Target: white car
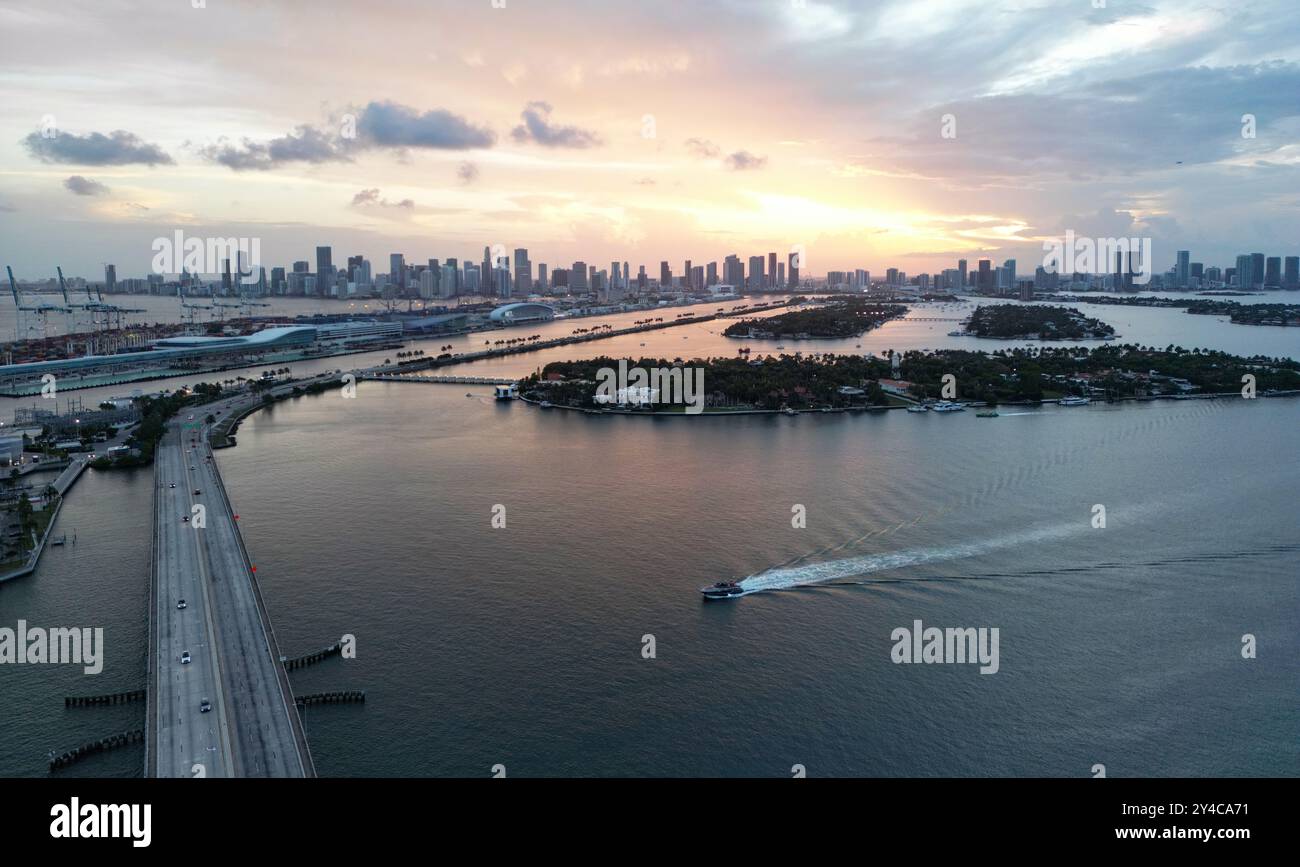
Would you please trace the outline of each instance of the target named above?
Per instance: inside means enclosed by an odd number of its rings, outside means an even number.
[[[177,601],[176,609],[181,610],[186,609],[188,604],[185,599],[181,599]]]
[[[182,653],[180,660],[182,664],[191,664],[191,657],[190,652],[186,651]]]
[[[205,713],[211,711],[211,703],[207,698],[203,698],[200,705],[200,712]]]

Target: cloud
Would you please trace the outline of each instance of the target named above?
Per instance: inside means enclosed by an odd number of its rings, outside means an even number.
[[[351,207],[366,207],[375,206],[383,208],[398,208],[408,210],[413,210],[415,206],[414,201],[408,198],[397,202],[391,202],[381,197],[379,188],[369,188],[355,194],[351,203]]]
[[[708,140],[695,137],[685,140],[685,146],[694,156],[704,159],[709,159],[717,157],[721,152],[719,146]]]
[[[728,155],[724,161],[724,165],[733,171],[756,170],[765,167],[767,163],[767,157],[755,155],[745,150],[741,150]]]
[[[457,176],[462,183],[467,184],[471,184],[478,180],[480,173],[478,166],[472,162],[466,161],[458,165]]]
[[[21,141],[33,156],[45,163],[103,166],[137,164],[153,165],[174,163],[173,159],[157,145],[146,143],[135,134],[122,130],[116,130],[107,135],[95,132],[81,136],[61,131],[48,139],[35,131]]]
[[[495,135],[491,130],[474,125],[464,118],[444,109],[434,109],[421,113],[412,108],[389,101],[371,101],[361,112],[357,120],[357,131],[363,145],[379,147],[406,147],[451,150],[464,150],[491,147],[495,142]]]
[[[602,140],[595,132],[581,129],[573,126],[562,126],[554,125],[549,121],[553,106],[542,101],[529,102],[521,114],[524,123],[514,128],[512,134],[513,139],[522,143],[532,141],[545,147],[582,149],[600,145]]]
[[[77,196],[95,196],[108,194],[109,189],[106,185],[79,175],[74,175],[67,178],[64,182],[64,187]]]
[[[253,170],[263,171],[273,169],[287,163],[304,162],[311,164],[349,161],[350,157],[340,143],[329,134],[308,125],[302,125],[293,133],[264,142],[256,142],[246,138],[238,145],[230,143],[224,139],[199,149],[199,153],[205,158],[226,166],[236,171]]]
[[[237,171],[250,170],[266,171],[291,163],[319,164],[352,161],[354,153],[372,149],[401,149],[408,148],[458,150],[492,147],[496,134],[448,111],[439,108],[423,112],[390,101],[372,101],[356,112],[342,116],[338,134],[307,124],[298,126],[294,132],[265,142],[258,142],[246,138],[238,145],[224,139],[199,149],[201,156]]]

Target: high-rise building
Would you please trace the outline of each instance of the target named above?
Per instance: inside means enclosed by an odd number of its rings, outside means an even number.
[[[453,280],[452,296],[460,296],[463,284],[462,279],[462,273],[458,259],[453,257],[446,260],[444,267],[449,266],[452,270],[454,275]]]
[[[705,275],[706,288],[718,285],[718,269],[717,262],[713,261],[708,263],[706,267],[706,277]]]
[[[525,296],[531,293],[532,287],[532,270],[527,249],[523,248],[517,248],[514,253],[515,290],[517,294]]]
[[[571,292],[575,293],[584,293],[588,291],[588,267],[585,262],[575,261],[570,269],[569,278],[569,287]]]
[[[1179,250],[1176,254],[1175,279],[1177,288],[1187,288],[1190,284],[1190,252],[1185,250]]]
[[[749,289],[752,291],[760,291],[765,288],[765,276],[764,272],[765,264],[765,258],[761,255],[749,257]]]
[[[538,267],[538,279],[537,286],[539,290],[544,292],[548,287],[548,267],[546,263],[540,263]]]
[[[768,256],[766,275],[766,284],[768,288],[775,288],[775,283],[777,267],[777,254],[771,251]]]
[[[419,293],[420,298],[427,301],[436,297],[439,287],[440,269],[426,268],[420,272]]]
[[[115,264],[105,264],[105,292],[110,294],[116,291],[117,280]]]
[[[1251,281],[1249,285],[1252,288],[1258,288],[1263,285],[1265,276],[1265,257],[1263,253],[1252,253],[1250,257],[1251,263]]]
[[[648,285],[648,276],[644,265],[640,265],[637,281],[639,291],[644,292]]]
[[[1281,257],[1267,257],[1263,285],[1267,289],[1280,289],[1282,284],[1281,269]]]
[[[968,265],[966,259],[958,259],[958,268],[960,283],[959,282],[960,288],[964,290],[968,283]]]
[[[483,259],[480,268],[480,287],[486,294],[495,291],[494,281],[494,264],[492,261],[490,246],[485,246],[483,255]]]
[[[980,259],[978,262],[978,274],[977,291],[982,294],[987,294],[993,292],[993,278],[990,259]]]
[[[684,262],[683,278],[684,282],[684,288],[689,291],[698,288],[693,285],[692,277],[693,269],[692,261],[687,258]]]
[[[671,288],[672,282],[671,272],[668,261],[661,261],[660,279],[659,282],[661,290],[666,290]]]
[[[890,286],[895,286],[899,284],[899,271],[895,268],[888,268],[886,271],[886,283]]]
[[[745,286],[744,275],[744,267],[738,255],[732,254],[727,256],[724,262],[723,277],[723,282],[734,287],[738,290],[743,290]]]
[[[774,287],[784,287],[786,282],[785,275],[786,263],[782,262],[778,262],[776,276],[773,283]]]
[[[391,253],[390,258],[389,282],[399,293],[407,289],[406,267],[403,254],[399,253]]]
[[[1285,257],[1283,280],[1283,288],[1290,290],[1300,289],[1300,257],[1294,256]]]
[[[1236,264],[1235,269],[1236,285],[1240,288],[1249,288],[1251,282],[1252,266],[1251,258],[1249,254],[1245,254],[1236,256]]]
[[[327,294],[329,286],[333,285],[335,268],[332,264],[332,248],[328,246],[316,246],[316,272],[315,290],[316,294],[323,295]]]
[[[1006,259],[1003,266],[1005,287],[1013,292],[1016,288],[1017,278],[1016,274],[1017,264],[1015,259]]]
[[[787,272],[790,288],[797,288],[800,280],[800,254],[792,251],[788,256],[788,265]]]

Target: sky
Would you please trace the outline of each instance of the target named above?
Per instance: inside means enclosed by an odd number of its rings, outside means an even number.
[[[1022,274],[1043,262],[1043,242],[1071,230],[1083,238],[1150,237],[1157,272],[1173,265],[1177,249],[1190,249],[1193,261],[1230,266],[1238,252],[1300,255],[1300,16],[1293,0],[1146,0],[407,0],[154,0],[0,0],[0,261],[28,280],[64,272],[99,280],[108,261],[122,278],[149,273],[155,238],[175,236],[259,238],[263,266],[312,261],[316,245],[332,245],[335,265],[363,253],[382,274],[393,251],[413,262],[451,257],[481,259],[484,246],[527,247],[534,265],[628,261],[656,276],[661,259],[673,267],[802,248],[805,275],[857,268],[935,273],[962,258],[1016,259]]]

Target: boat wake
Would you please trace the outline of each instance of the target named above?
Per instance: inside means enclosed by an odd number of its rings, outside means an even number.
[[[848,579],[873,573],[922,564],[960,559],[1012,547],[1035,544],[1090,532],[1088,521],[1075,521],[1007,535],[983,541],[949,546],[918,548],[787,567],[779,567],[747,577],[738,583],[746,593],[785,589]]]

